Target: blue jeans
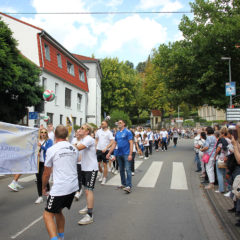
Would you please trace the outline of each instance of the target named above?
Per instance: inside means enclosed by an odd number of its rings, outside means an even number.
[[[219,191],[221,192],[225,192],[224,181],[226,174],[226,169],[224,168],[218,168],[218,160],[216,160],[216,168],[218,183],[219,187]]]
[[[197,170],[200,171],[201,169],[201,162],[199,157],[199,153],[195,153],[195,161],[197,165]]]
[[[131,161],[128,160],[128,155],[120,155],[122,156],[117,156],[117,160],[119,165],[120,171],[121,182],[122,186],[127,186],[132,187],[132,178],[131,165]],[[126,169],[126,173],[125,175],[125,171]],[[127,177],[126,179],[126,175],[127,173]]]

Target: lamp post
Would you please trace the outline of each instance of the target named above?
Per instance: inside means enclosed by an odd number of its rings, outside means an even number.
[[[221,57],[221,60],[228,60],[229,62],[229,83],[231,83],[231,58],[229,57]],[[230,95],[230,108],[232,108],[232,95]]]

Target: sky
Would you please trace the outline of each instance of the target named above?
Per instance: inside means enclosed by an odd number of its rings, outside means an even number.
[[[31,12],[31,15],[21,14],[11,15],[15,17],[44,29],[46,31],[60,43],[71,52],[74,53],[91,57],[93,53],[95,58],[116,57],[121,61],[131,61],[135,67],[138,63],[146,60],[153,49],[164,43],[172,42],[183,39],[182,35],[178,28],[180,22],[183,14],[112,14],[96,15],[92,14],[86,15],[38,15],[34,13],[49,12],[114,12],[125,11],[130,12],[151,11],[162,11],[166,12],[179,11],[190,11],[189,0],[91,0],[0,0],[0,11],[7,13],[22,13]],[[193,14],[186,14],[191,18]]]

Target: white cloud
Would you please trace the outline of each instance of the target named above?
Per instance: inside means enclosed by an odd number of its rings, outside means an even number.
[[[184,40],[184,38],[182,32],[179,31],[178,33],[174,35],[173,41],[179,41]]]
[[[158,23],[154,20],[147,18],[142,18],[138,15],[134,15],[118,21],[113,24],[113,25],[109,27],[106,33],[106,38],[103,42],[99,51],[109,53],[117,51],[122,48],[124,44],[133,41],[138,45],[140,49],[149,50],[150,51],[156,44],[164,42],[166,39],[167,34],[166,32],[166,28],[164,28]]]
[[[171,1],[173,0],[140,0],[140,3],[139,8],[142,9],[146,10],[150,9],[157,8],[161,7],[161,11],[176,11],[182,8],[183,7],[179,0]]]
[[[0,6],[0,12],[7,13],[17,13],[17,10],[11,7],[4,6]]]
[[[115,7],[120,6],[123,2],[123,0],[110,0],[106,5],[110,7]]]

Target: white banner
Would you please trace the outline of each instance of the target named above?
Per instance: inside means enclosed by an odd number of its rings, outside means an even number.
[[[1,122],[0,123],[0,174],[30,174],[38,172],[38,163],[37,159],[38,149],[38,139],[39,131],[37,128],[33,128]]]

